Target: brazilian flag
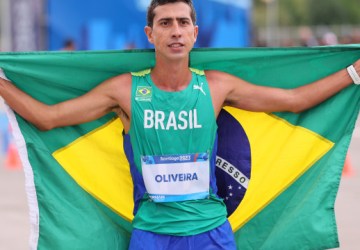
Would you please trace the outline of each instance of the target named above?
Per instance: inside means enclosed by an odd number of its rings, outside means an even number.
[[[325,249],[339,246],[334,211],[334,204],[345,158],[360,106],[360,87],[353,85],[312,109],[298,114],[285,112],[277,113],[252,112],[226,107],[221,112],[218,118],[219,136],[216,174],[218,179],[219,193],[227,205],[228,217],[235,235],[238,249],[297,249]],[[129,166],[123,150],[123,127],[116,115],[111,113],[97,120],[76,126],[64,127],[42,132],[9,109],[8,113],[24,167],[32,228],[30,243],[32,249],[87,249],[127,249],[132,229],[133,189]],[[130,50],[126,51],[0,53],[0,66],[11,81],[21,89],[35,98],[50,105],[82,95],[106,79],[125,72],[138,71],[155,66],[154,50]],[[360,57],[360,46],[349,46],[294,48],[197,49],[191,52],[190,67],[197,69],[214,69],[227,72],[258,85],[286,88],[293,88],[307,84],[344,68]]]

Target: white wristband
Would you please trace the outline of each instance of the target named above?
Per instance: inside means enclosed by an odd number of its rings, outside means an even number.
[[[356,70],[355,69],[353,65],[349,65],[351,66],[347,67],[347,71],[350,76],[355,84],[359,85],[360,83],[360,77]]]

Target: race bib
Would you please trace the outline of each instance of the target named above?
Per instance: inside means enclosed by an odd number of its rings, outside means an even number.
[[[164,155],[160,156],[142,156],[141,162],[142,166],[142,172],[145,185],[150,198],[155,202],[167,202],[182,201],[208,198],[209,194],[210,170],[208,153],[199,153],[195,154]]]

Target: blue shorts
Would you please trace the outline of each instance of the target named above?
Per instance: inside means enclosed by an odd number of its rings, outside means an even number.
[[[236,245],[231,227],[227,220],[225,223],[218,227],[214,229],[200,234],[189,236],[178,236],[166,235],[158,234],[138,229],[133,230],[130,242],[129,250],[178,250],[176,249],[183,250],[236,250]]]

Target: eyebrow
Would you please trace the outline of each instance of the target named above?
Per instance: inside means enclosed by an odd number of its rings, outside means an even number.
[[[157,22],[166,21],[171,21],[175,19],[178,21],[188,20],[189,21],[192,19],[188,17],[179,17],[175,18],[169,17],[164,17],[166,18],[162,18],[157,21]]]

